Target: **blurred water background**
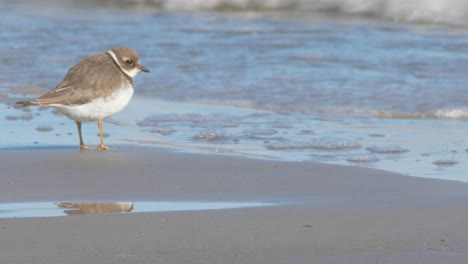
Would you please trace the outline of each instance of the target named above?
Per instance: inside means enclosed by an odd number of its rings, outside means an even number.
[[[24,110],[13,108],[14,101],[36,96],[56,86],[72,65],[87,55],[103,52],[115,46],[130,46],[139,52],[142,62],[152,73],[137,76],[135,96],[128,108],[108,121],[105,128],[109,144],[140,144],[169,147],[194,152],[227,153],[284,160],[306,160],[377,168],[417,176],[468,181],[468,0],[373,0],[186,0],[14,1],[0,0],[0,100],[2,113],[0,146],[4,148],[78,146],[74,123],[50,110],[33,108]],[[84,128],[87,144],[97,143],[97,130],[93,122]]]

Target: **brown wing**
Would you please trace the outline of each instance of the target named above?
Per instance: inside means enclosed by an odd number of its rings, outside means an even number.
[[[69,104],[71,96],[69,96],[73,93],[74,87],[72,86],[61,86],[62,82],[59,86],[36,99],[29,101],[22,101],[15,103],[21,106],[38,105],[64,104],[65,105]]]
[[[111,94],[113,90],[112,87],[116,87],[115,83],[121,80],[122,75],[117,67],[113,63],[107,54],[100,54],[86,58],[71,68],[60,84],[55,88],[36,99],[31,101],[32,104],[45,105],[57,104],[70,105],[87,103],[99,95],[104,96]],[[105,87],[110,87],[112,88],[105,89]]]
[[[32,104],[44,105],[57,104],[68,104],[69,99],[69,95],[73,90],[73,86],[67,86],[63,87],[58,87],[48,92],[40,97],[36,99],[31,101]]]

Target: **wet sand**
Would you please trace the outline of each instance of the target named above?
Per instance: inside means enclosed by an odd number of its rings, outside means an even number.
[[[372,169],[303,162],[264,161],[223,155],[184,154],[163,149],[128,146],[122,146],[119,151],[98,152],[92,151],[82,152],[74,148],[40,149],[13,149],[0,151],[1,176],[0,202],[51,201],[55,202],[84,201],[250,201],[278,203],[274,206],[238,209],[176,212],[117,214],[10,219],[0,219],[0,263],[201,263],[398,263],[468,263],[468,239],[466,228],[468,221],[468,183],[410,177]]]

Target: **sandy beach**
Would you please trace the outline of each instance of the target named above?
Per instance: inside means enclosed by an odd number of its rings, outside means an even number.
[[[0,264],[334,264],[468,264],[468,94],[468,0],[369,1],[357,0],[291,0],[275,1],[253,0],[112,0],[100,1],[0,0],[0,139]],[[58,86],[71,67],[86,57],[126,45],[138,52],[141,63],[152,72],[135,78],[133,99],[122,112],[105,120],[103,136],[107,145],[121,149],[103,152],[79,150],[76,125],[53,109],[41,107],[17,108],[15,102],[28,101]],[[103,88],[94,78],[105,71],[91,70],[92,81],[68,83],[74,95],[83,87],[97,89],[72,102],[87,102]],[[87,122],[82,130],[85,143],[95,147],[99,141],[97,122]]]
[[[13,149],[0,151],[0,162],[3,173],[0,188],[0,199],[3,203],[42,201],[60,202],[77,201],[154,201],[265,202],[275,204],[270,206],[234,209],[172,212],[111,214],[5,219],[0,219],[0,263],[220,263],[468,263],[468,238],[465,231],[468,220],[468,183],[410,177],[372,169],[305,162],[268,161],[221,155],[187,154],[164,149],[129,146],[122,146],[120,150],[104,152],[89,151],[83,152],[73,148],[38,149]]]

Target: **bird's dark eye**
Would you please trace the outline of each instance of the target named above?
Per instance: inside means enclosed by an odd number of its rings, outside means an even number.
[[[126,63],[130,65],[134,63],[133,62],[131,59],[127,59],[126,62]]]

